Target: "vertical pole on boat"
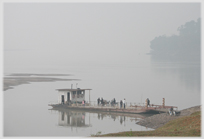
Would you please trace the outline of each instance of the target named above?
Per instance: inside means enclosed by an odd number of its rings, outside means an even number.
[[[76,106],[78,106],[77,97],[77,90],[76,93]]]
[[[165,98],[163,98],[163,102],[162,105],[164,109],[165,103]]]
[[[90,103],[90,89],[89,91],[89,105]]]

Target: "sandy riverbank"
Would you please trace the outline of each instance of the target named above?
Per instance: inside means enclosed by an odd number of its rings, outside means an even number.
[[[70,74],[12,74],[5,77],[4,78],[4,83],[3,90],[5,91],[9,89],[13,89],[14,86],[16,86],[24,84],[28,84],[32,82],[46,82],[63,81],[75,81],[80,79],[63,79],[59,78],[43,77],[30,77],[33,76],[70,76]]]
[[[27,73],[14,73],[12,74],[7,75],[10,76],[72,76],[72,74],[41,74]]]

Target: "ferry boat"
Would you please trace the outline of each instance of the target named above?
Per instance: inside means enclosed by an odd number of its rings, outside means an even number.
[[[50,106],[56,109],[62,109],[60,108],[67,109],[75,109],[89,111],[111,112],[124,113],[143,114],[155,114],[167,112],[169,111],[167,110],[171,108],[178,109],[176,106],[165,106],[165,100],[163,97],[163,101],[162,105],[156,105],[152,104],[148,105],[147,101],[147,99],[145,104],[140,104],[136,105],[135,103],[125,103],[126,105],[126,107],[124,108],[120,106],[119,102],[114,103],[114,104],[109,101],[104,101],[104,103],[102,104],[95,101],[90,101],[90,91],[93,89],[79,89],[81,88],[74,89],[70,88],[72,89],[57,89],[58,93],[58,101],[57,103],[53,103],[47,104]],[[89,101],[85,101],[85,95],[86,91],[89,91]]]

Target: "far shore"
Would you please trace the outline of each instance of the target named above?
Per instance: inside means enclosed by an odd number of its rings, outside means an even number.
[[[24,84],[28,84],[32,82],[46,82],[63,81],[76,81],[81,79],[65,79],[59,78],[43,77],[38,77],[41,76],[71,76],[71,74],[25,74],[21,73],[23,74],[11,74],[6,76],[8,77],[4,77],[4,86],[3,90],[5,91],[9,89],[13,89],[15,85],[16,86]],[[32,77],[34,76],[39,76],[37,77]]]
[[[72,74],[41,74],[27,73],[13,73],[8,75],[9,76],[72,76]]]

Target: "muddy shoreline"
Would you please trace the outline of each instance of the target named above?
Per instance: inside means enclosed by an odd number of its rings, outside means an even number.
[[[45,76],[71,76],[71,74],[11,74],[4,77],[3,84],[3,90],[5,91],[9,89],[13,89],[16,86],[24,84],[30,84],[32,82],[47,82],[64,81],[78,81],[81,79],[64,79],[60,78],[44,77]],[[38,77],[30,77],[32,76],[40,76]],[[40,77],[41,76],[43,77]]]
[[[200,106],[196,106],[185,109],[180,111],[180,114],[175,116],[171,116],[167,113],[163,113],[154,115],[146,118],[142,119],[138,122],[136,124],[150,128],[156,129],[162,126],[168,122],[175,119],[185,116],[188,116],[197,111],[201,111],[201,106],[199,105]]]

